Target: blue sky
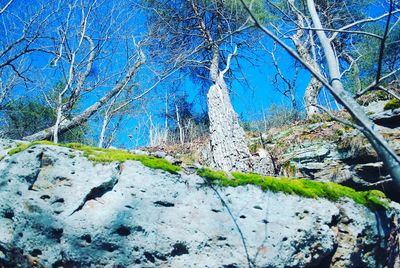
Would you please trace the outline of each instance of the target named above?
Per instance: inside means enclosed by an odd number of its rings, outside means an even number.
[[[285,97],[275,89],[272,83],[276,72],[270,56],[264,51],[259,51],[251,55],[255,65],[248,62],[242,58],[248,56],[245,48],[238,50],[238,59],[242,73],[238,73],[238,65],[233,60],[232,69],[236,75],[245,77],[248,84],[236,81],[232,82],[232,92],[231,96],[235,110],[240,115],[242,119],[248,121],[261,119],[263,112],[268,111],[269,107],[274,105],[290,107],[289,99]],[[156,89],[147,96],[150,100],[146,107],[147,115],[136,116],[127,118],[123,123],[123,127],[117,137],[117,146],[132,147],[132,142],[127,138],[130,133],[140,132],[141,137],[139,143],[144,146],[147,142],[146,124],[149,112],[153,115],[153,119],[156,124],[163,124],[163,119],[158,116],[163,109],[163,101],[157,100],[171,85],[167,83],[161,83]],[[36,83],[28,88],[20,87],[16,90],[16,96],[25,98],[29,96],[38,99],[42,98],[42,91],[50,90],[63,76],[62,72],[49,66],[53,56],[45,54],[31,54],[28,61],[36,72],[34,77]],[[101,66],[96,63],[94,67],[94,76],[105,70],[110,73],[114,72],[126,64],[126,55],[122,52],[126,42],[130,42],[128,37],[126,40],[113,39],[114,50],[107,52],[112,56],[107,60],[103,61]],[[146,23],[141,14],[132,13],[132,17],[124,34],[135,35],[139,41],[145,31]],[[201,105],[205,104],[205,96],[199,95],[200,86],[184,76],[182,86],[191,101],[200,101]],[[302,96],[311,76],[306,71],[300,69],[296,86],[296,97],[299,108],[304,110]],[[283,73],[292,79],[294,72],[294,61],[284,52],[278,48],[276,55]],[[97,90],[85,96],[79,105],[82,109],[89,106],[97,100],[100,95],[115,84],[112,80]],[[36,3],[41,0],[20,1],[16,0],[10,10],[16,14],[22,15],[27,12],[34,12]],[[148,68],[144,68],[136,78],[135,82],[142,90],[148,88],[154,81]],[[103,114],[99,113],[89,122],[93,129],[92,133],[96,139],[99,131],[99,123]],[[9,22],[3,20],[0,28],[0,35],[4,36],[7,30],[3,27]],[[261,41],[268,48],[272,47],[272,41],[266,37]],[[371,13],[381,14],[383,10],[373,9]],[[57,37],[56,26],[50,35]],[[9,36],[21,34],[17,30],[13,33],[8,32]],[[58,19],[63,19],[64,13],[58,14]],[[99,19],[106,13],[98,12]],[[7,0],[0,0],[2,7]],[[94,26],[93,37],[98,29]],[[138,131],[134,130],[140,126],[143,130]],[[119,14],[126,19],[127,14]],[[50,26],[56,25],[57,19]],[[205,110],[203,106],[198,110]],[[140,105],[139,101],[134,108]],[[106,69],[102,69],[105,65]]]

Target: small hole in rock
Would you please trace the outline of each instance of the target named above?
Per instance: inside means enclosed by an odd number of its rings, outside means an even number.
[[[121,236],[129,236],[131,233],[131,229],[129,227],[125,226],[121,225],[123,226],[121,226],[114,232]]]
[[[40,197],[43,201],[44,200],[50,199],[50,196],[48,195],[43,195]]]
[[[109,252],[113,252],[118,249],[118,246],[114,244],[110,243],[105,243],[101,245],[101,248]]]
[[[34,257],[36,257],[40,255],[42,255],[42,251],[38,249],[35,249],[31,251],[30,255]]]
[[[59,198],[55,200],[55,202],[54,200],[52,204],[59,203],[64,203],[64,199],[63,198]]]
[[[4,210],[3,213],[4,218],[11,219],[14,217],[14,211],[10,208],[8,208]]]
[[[82,234],[81,239],[82,239],[86,241],[87,243],[91,243],[92,241],[91,235],[87,234],[83,235]]]
[[[52,228],[50,231],[50,236],[59,242],[60,242],[60,240],[63,234],[63,229],[61,228]]]
[[[173,245],[173,250],[171,251],[171,255],[172,257],[176,256],[180,256],[185,254],[189,254],[189,252],[187,246],[183,243],[180,242]]]
[[[144,252],[144,255],[146,259],[152,263],[156,262],[155,261],[155,259],[152,254],[148,252]]]
[[[144,234],[145,230],[142,226],[135,226],[133,229],[134,232],[143,232]]]

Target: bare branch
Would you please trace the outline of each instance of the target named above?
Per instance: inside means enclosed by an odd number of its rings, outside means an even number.
[[[374,18],[370,18],[364,19],[357,21],[354,22],[340,28],[339,31],[343,31],[351,28],[358,25],[366,23],[378,21],[390,15],[391,14],[395,14],[400,12],[400,9],[397,9],[397,10],[390,12],[384,14],[378,17]],[[331,37],[331,40],[335,39],[338,33],[334,33]]]
[[[0,15],[5,12],[8,7],[12,4],[14,0],[10,0],[0,11]]]
[[[378,61],[377,68],[377,72],[376,76],[375,83],[378,84],[381,76],[382,66],[384,53],[385,45],[386,40],[388,35],[393,8],[393,0],[390,0],[389,14],[388,15],[385,28],[384,34],[380,44]]]
[[[357,98],[369,91],[374,89],[378,84],[391,77],[392,76],[393,76],[398,72],[400,71],[400,68],[399,68],[395,70],[384,76],[382,76],[377,82],[376,80],[366,87],[358,92],[357,93],[355,96]]]

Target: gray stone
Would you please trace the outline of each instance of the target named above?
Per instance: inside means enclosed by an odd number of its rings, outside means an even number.
[[[314,199],[263,191],[254,185],[231,188],[209,187],[202,177],[184,174],[173,175],[159,170],[150,169],[135,161],[128,161],[124,163],[94,164],[86,159],[81,152],[61,147],[39,145],[12,156],[6,156],[0,163],[0,265],[29,267],[35,262],[47,267],[240,267],[381,267],[385,259],[388,240],[394,217],[398,215],[399,208],[387,211],[374,212],[349,200],[345,200],[335,203],[322,199]]]
[[[162,151],[157,151],[155,152],[154,152],[150,155],[152,155],[159,158],[164,158],[168,155],[164,152]]]
[[[397,109],[384,111],[378,113],[371,116],[371,119],[377,124],[388,127],[392,128],[396,128],[400,127],[400,108]]]

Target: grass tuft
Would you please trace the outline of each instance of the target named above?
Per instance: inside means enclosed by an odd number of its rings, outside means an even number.
[[[259,186],[263,191],[281,192],[292,195],[296,195],[308,198],[324,198],[333,201],[337,201],[342,198],[346,197],[352,199],[357,203],[368,207],[372,209],[378,207],[388,208],[389,206],[385,194],[378,190],[362,191],[357,191],[349,187],[330,182],[325,183],[302,179],[292,179],[281,177],[280,178],[267,176],[263,176],[256,174],[247,174],[236,172],[232,173],[233,179],[230,179],[224,171],[216,171],[204,168],[200,168],[197,172],[198,175],[207,179],[214,185],[235,187],[243,185],[254,185]]]
[[[18,144],[17,147],[9,151],[8,154],[11,155],[18,153],[27,149],[32,146],[37,145],[52,145],[57,146],[64,147],[77,150],[82,151],[84,156],[89,160],[98,163],[107,163],[116,161],[119,162],[124,162],[128,160],[139,161],[144,165],[150,168],[163,170],[174,174],[178,173],[181,169],[180,167],[172,164],[168,161],[166,159],[158,158],[151,156],[133,154],[126,151],[111,149],[99,148],[93,147],[78,143],[56,144],[52,142],[48,141],[35,141],[37,142],[27,143],[28,144],[22,143]]]

